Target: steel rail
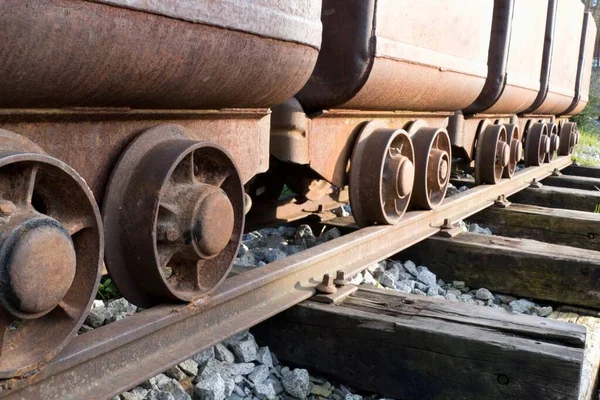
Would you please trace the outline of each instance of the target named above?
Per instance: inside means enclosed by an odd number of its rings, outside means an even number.
[[[134,386],[235,333],[252,326],[312,296],[323,275],[340,269],[350,274],[358,271],[438,232],[445,218],[455,222],[491,205],[498,196],[512,194],[528,186],[533,179],[541,179],[551,174],[555,168],[562,169],[570,164],[570,157],[561,157],[548,164],[535,168],[529,168],[516,173],[511,180],[503,179],[499,184],[480,186],[449,198],[438,209],[431,211],[415,211],[407,213],[400,224],[395,226],[376,226],[362,229],[257,269],[227,279],[211,298],[184,305],[161,305],[74,338],[62,353],[36,374],[26,378],[7,380],[1,383],[0,396],[10,399],[86,399],[109,398]]]

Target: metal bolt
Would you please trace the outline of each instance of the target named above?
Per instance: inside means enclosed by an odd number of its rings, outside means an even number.
[[[332,278],[329,274],[325,274],[322,281],[316,288],[318,292],[328,294],[333,294],[337,292],[337,288],[335,286]]]
[[[177,229],[171,227],[166,230],[165,235],[168,241],[174,242],[175,241],[180,237],[179,233]]]
[[[335,286],[345,286],[349,284],[349,282],[350,281],[346,280],[345,273],[344,271],[338,270],[336,273],[336,278],[333,283],[334,283]]]
[[[562,173],[556,168],[555,168],[552,173],[552,176],[562,176]]]
[[[543,185],[534,178],[530,184],[530,187],[535,188],[541,188]]]
[[[453,227],[450,221],[450,219],[446,218],[443,223],[441,227],[439,228],[444,229],[452,229]]]
[[[16,211],[16,207],[14,203],[10,201],[6,200],[0,200],[0,214],[1,214],[5,216],[9,216],[15,213]]]

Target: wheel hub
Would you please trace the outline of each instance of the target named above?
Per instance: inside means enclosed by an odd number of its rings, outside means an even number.
[[[233,206],[225,193],[220,189],[216,187],[208,185],[203,185],[192,221],[192,226],[193,238],[192,242],[198,256],[204,259],[208,259],[217,255],[225,248],[233,233],[235,219]]]
[[[68,233],[57,220],[34,213],[15,215],[10,222],[1,227],[2,234],[7,234],[0,248],[0,267],[8,279],[5,284],[9,290],[2,293],[6,310],[18,318],[34,318],[41,313],[46,313],[55,308],[69,290],[74,279],[76,267],[76,257],[73,243]]]

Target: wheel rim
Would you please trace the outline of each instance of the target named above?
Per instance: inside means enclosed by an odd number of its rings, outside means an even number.
[[[519,129],[517,125],[507,124],[505,126],[507,133],[507,138],[510,138],[510,153],[509,162],[506,168],[504,169],[502,177],[505,178],[511,178],[514,174],[516,167],[518,163],[522,158],[523,147],[521,142],[519,139]]]
[[[507,134],[506,128],[502,125],[492,125],[487,121],[483,122],[477,143],[477,151],[475,165],[475,179],[478,184],[485,184],[483,183],[493,184],[497,183],[501,178],[504,170],[508,165],[510,161],[510,148],[506,142]]]
[[[533,123],[529,129],[525,141],[525,166],[540,166],[543,162],[550,145],[549,138],[547,134],[548,125],[541,123]]]
[[[210,294],[227,276],[238,249],[244,225],[244,192],[237,168],[227,152],[214,144],[190,140],[184,129],[173,124],[149,129],[133,141],[123,154],[110,179],[104,203],[104,218],[107,235],[107,267],[117,286],[128,300],[141,307],[149,307],[164,301],[180,300],[187,301]]]
[[[451,147],[449,135],[445,129],[431,128],[422,120],[418,120],[410,124],[408,131],[410,137],[413,143],[415,154],[415,182],[411,202],[411,206],[423,209],[433,209],[441,204],[445,196],[450,178],[451,162]]]
[[[414,166],[414,149],[406,131],[390,129],[384,123],[377,121],[367,123],[363,128],[355,145],[351,161],[350,178],[350,200],[355,221],[360,226],[366,226],[374,224],[397,224],[408,207],[413,187],[415,173]]]
[[[578,141],[577,124],[572,122],[565,122],[562,127],[560,131],[559,142],[558,154],[562,156],[570,155],[574,152],[574,148]]]
[[[38,368],[57,354],[75,334],[84,321],[95,295],[99,281],[103,248],[103,235],[99,212],[91,191],[80,176],[63,162],[44,154],[14,152],[20,147],[26,151],[40,149],[32,146],[19,146],[25,141],[18,135],[3,130],[0,135],[11,152],[0,157],[0,235],[3,239],[0,243],[0,304],[3,335],[0,345],[0,377],[4,378],[21,375]]]

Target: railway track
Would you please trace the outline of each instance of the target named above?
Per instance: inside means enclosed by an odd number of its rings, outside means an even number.
[[[443,230],[451,229],[453,222],[467,217],[493,204],[498,200],[517,192],[571,164],[569,157],[560,157],[540,167],[526,168],[516,173],[511,180],[505,179],[495,185],[482,185],[448,198],[437,210],[407,212],[399,225],[363,228],[328,242],[264,266],[227,279],[210,298],[183,305],[159,305],[124,319],[76,337],[55,359],[28,377],[2,381],[0,394],[6,398],[108,398],[124,391],[174,365],[194,354],[262,321],[314,295],[316,286],[321,282],[324,274],[335,274],[339,269],[349,276],[414,244]]]

